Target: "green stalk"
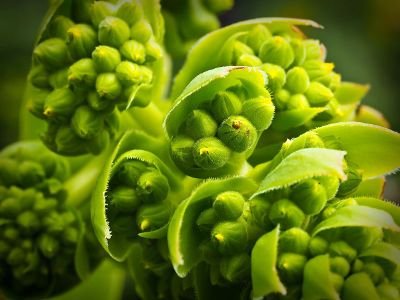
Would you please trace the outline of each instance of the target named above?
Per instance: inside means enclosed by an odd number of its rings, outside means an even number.
[[[148,134],[155,136],[160,136],[164,135],[164,130],[162,126],[164,119],[164,114],[152,101],[147,107],[143,108],[139,108],[135,107],[129,111],[135,121],[139,124],[144,124],[143,129]]]

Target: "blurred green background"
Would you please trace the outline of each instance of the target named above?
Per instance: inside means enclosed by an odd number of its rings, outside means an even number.
[[[335,62],[336,70],[342,74],[344,80],[371,84],[371,89],[363,103],[376,107],[383,112],[391,124],[393,130],[400,131],[399,104],[400,96],[400,0],[319,0],[236,0],[234,9],[225,14],[221,18],[223,24],[229,24],[236,21],[257,17],[272,16],[307,18],[312,19],[323,25],[325,29],[318,29],[306,30],[308,35],[320,39],[326,46],[328,50],[328,61]],[[0,101],[1,105],[0,114],[0,148],[18,139],[18,114],[23,96],[25,78],[30,64],[30,57],[35,37],[48,5],[48,0],[0,0]],[[399,200],[400,190],[400,175],[391,177],[387,185],[387,197],[393,200]]]

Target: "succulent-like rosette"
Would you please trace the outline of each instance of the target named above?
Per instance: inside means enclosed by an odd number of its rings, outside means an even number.
[[[246,67],[224,67],[208,71],[198,76],[191,82],[177,99],[167,115],[164,123],[170,142],[170,150],[172,159],[181,170],[190,176],[202,178],[220,176],[240,173],[244,162],[254,149],[261,134],[270,126],[274,113],[274,109],[269,92],[265,87],[266,78],[264,73],[258,69]]]
[[[368,90],[368,86],[341,81],[341,75],[334,71],[334,64],[326,61],[326,49],[318,40],[306,38],[297,26],[307,26],[320,27],[316,23],[306,20],[274,18],[265,18],[246,21],[231,25],[213,32],[209,34],[193,47],[189,53],[187,61],[175,79],[172,96],[176,97],[193,78],[208,69],[229,65],[257,67],[266,73],[268,78],[267,86],[276,109],[276,113],[270,129],[264,132],[257,150],[263,153],[267,151],[274,153],[275,144],[280,144],[288,137],[294,136],[320,125],[341,121],[354,120],[357,105]],[[205,63],[203,57],[209,57]]]
[[[47,151],[45,147],[35,142],[22,142],[9,146],[0,153],[0,274],[0,289],[12,297],[25,297],[40,298],[62,292],[78,282],[79,278],[75,266],[78,244],[81,240],[83,231],[82,223],[76,211],[65,204],[67,193],[63,184],[69,173],[69,166],[65,160]]]
[[[75,1],[58,1],[51,7],[33,53],[32,68],[29,75],[28,108],[35,116],[45,120],[48,126],[47,130],[42,136],[43,141],[51,150],[64,155],[78,155],[86,153],[99,154],[117,134],[119,123],[118,110],[124,110],[132,106],[147,106],[152,98],[160,98],[165,87],[160,83],[165,79],[157,78],[165,76],[163,72],[163,50],[161,45],[163,33],[163,24],[158,1],[106,1]]]
[[[180,173],[168,159],[168,152],[164,150],[163,142],[140,131],[130,131],[121,138],[112,154],[106,162],[92,197],[92,222],[98,239],[107,252],[114,258],[118,260],[123,260],[127,258],[130,249],[138,239],[138,235],[143,238],[154,239],[165,237],[171,214],[177,204],[182,198],[186,191],[180,181],[184,180],[184,175]]]
[[[220,24],[218,19],[218,15],[232,8],[234,1],[232,0],[194,0],[186,1],[162,0],[163,14],[165,21],[166,31],[165,42],[167,50],[173,57],[179,59],[186,55],[190,48],[199,38],[208,33],[219,28]]]

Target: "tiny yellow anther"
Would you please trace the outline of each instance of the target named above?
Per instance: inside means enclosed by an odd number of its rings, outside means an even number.
[[[150,225],[150,223],[148,219],[146,219],[142,221],[140,225],[141,232],[142,231],[143,231],[147,229]]]
[[[210,153],[209,152],[209,148],[208,147],[204,147],[199,150],[200,154],[201,155]]]
[[[224,240],[224,236],[222,234],[218,233],[214,235],[215,239],[216,239],[221,242]]]

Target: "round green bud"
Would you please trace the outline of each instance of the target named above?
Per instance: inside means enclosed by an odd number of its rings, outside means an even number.
[[[292,39],[290,42],[290,44],[293,50],[294,54],[294,60],[293,65],[297,65],[298,66],[303,64],[306,58],[306,48],[303,42],[303,40],[297,39]]]
[[[311,256],[314,257],[320,255],[326,254],[328,251],[329,247],[329,243],[324,239],[320,237],[316,236],[317,237],[312,237],[309,243],[309,249],[308,249]]]
[[[71,116],[75,109],[82,101],[81,97],[78,96],[72,92],[69,88],[65,87],[66,88],[57,89],[53,90],[45,99],[43,115],[47,118],[56,121],[60,120],[64,120],[70,116]]]
[[[302,209],[305,214],[309,215],[313,215],[318,213],[322,211],[325,206],[327,202],[327,198],[325,190],[323,186],[317,181],[313,179],[308,179],[295,185],[292,190],[290,195],[290,199],[298,206]]]
[[[102,21],[107,17],[113,15],[113,9],[114,11],[113,5],[112,3],[105,1],[94,1],[91,5],[90,12],[91,20],[94,26],[97,28]]]
[[[269,213],[271,205],[271,203],[267,200],[259,196],[252,198],[249,202],[250,210],[254,220],[256,224],[265,230],[271,229],[272,225],[272,224],[269,218]]]
[[[108,145],[110,141],[110,133],[106,130],[101,130],[101,131],[97,133],[94,137],[87,141],[86,148],[87,146],[87,151],[88,151],[96,155],[100,153],[107,148]]]
[[[243,152],[248,150],[253,147],[257,140],[257,130],[249,120],[244,117],[240,116],[231,116],[220,124],[217,135],[229,148],[236,152]]]
[[[90,139],[96,135],[99,131],[103,130],[103,119],[98,115],[99,114],[85,105],[82,105],[77,108],[71,119],[71,125],[75,133],[80,137],[86,139]]]
[[[34,203],[33,209],[35,213],[36,213],[40,216],[43,216],[48,213],[52,210],[56,209],[58,205],[58,201],[56,199],[52,198],[47,198],[41,197],[37,199],[36,199]]]
[[[136,221],[136,220],[135,216],[129,215],[118,215],[118,216],[110,220],[110,226],[112,233],[118,234],[127,237],[133,238],[137,236]]]
[[[233,51],[233,62],[236,66],[237,65],[239,64],[237,63],[240,57],[245,54],[252,55],[254,55],[254,53],[252,49],[244,43],[240,41],[236,40],[234,43],[232,51]]]
[[[60,245],[58,241],[53,237],[47,234],[43,234],[39,237],[38,241],[38,245],[39,249],[44,256],[48,258],[53,258],[58,253],[60,249]]]
[[[236,65],[241,66],[250,66],[254,67],[262,65],[263,63],[257,56],[250,54],[243,54],[237,59],[236,64]]]
[[[376,287],[378,293],[381,298],[381,299],[390,300],[396,300],[400,298],[400,293],[397,287],[391,284],[387,283],[383,283]]]
[[[23,230],[28,233],[33,233],[37,232],[40,228],[40,221],[38,217],[34,212],[30,211],[26,211],[18,215],[17,219],[17,223],[21,228]]]
[[[341,256],[348,260],[350,262],[351,262],[355,259],[357,255],[357,251],[344,241],[335,241],[337,242],[332,242],[329,246],[329,254],[334,257],[337,256]]]
[[[259,56],[264,63],[269,63],[278,65],[285,69],[289,67],[293,63],[294,59],[294,53],[292,48],[288,42],[284,38],[280,36],[275,36],[265,41],[260,50]]]
[[[74,22],[70,19],[64,16],[60,15],[58,15],[53,19],[49,25],[50,35],[64,40],[67,38],[67,33],[68,29],[74,25]]]
[[[97,43],[97,35],[94,29],[90,26],[86,24],[77,24],[70,27],[67,32],[67,36],[66,43],[68,47],[69,52],[74,59],[78,59],[88,57],[90,57],[90,55],[94,49]]]
[[[16,266],[24,263],[26,256],[26,254],[24,250],[20,248],[13,248],[9,253],[6,260],[7,260],[7,263],[11,266]]]
[[[138,41],[139,42],[144,44],[149,41],[153,33],[151,25],[145,20],[143,19],[134,24],[131,28],[131,38]]]
[[[338,197],[343,197],[355,192],[362,181],[362,172],[353,167],[348,167],[347,172],[346,170],[347,179],[340,184],[337,194]]]
[[[31,186],[33,186],[39,183],[44,180],[46,175],[44,170],[40,164],[36,162],[32,161],[22,161],[18,166],[18,180],[20,184],[21,185],[26,187]]]
[[[242,195],[238,192],[234,191],[229,191],[218,194],[215,198],[213,203],[213,207],[219,219],[224,220],[235,220],[241,216],[243,212],[245,200]]]
[[[135,40],[128,40],[121,46],[120,51],[123,57],[126,59],[139,64],[143,64],[145,62],[146,58],[146,49],[144,45],[139,42]]]
[[[217,223],[218,219],[216,212],[214,208],[209,208],[201,212],[196,221],[196,223],[200,230],[205,231],[211,231],[215,224]]]
[[[324,78],[331,73],[334,68],[334,64],[332,63],[328,63],[318,60],[310,60],[312,61],[307,61],[301,66],[305,69],[309,76],[310,80],[314,81],[318,81]],[[321,85],[323,81],[324,80],[322,80]]]
[[[55,136],[55,143],[56,151],[61,154],[72,155],[76,155],[85,153],[85,149],[81,148],[85,141],[79,137],[70,126],[66,125],[62,125],[58,130]]]
[[[301,227],[304,221],[305,216],[301,209],[292,202],[287,199],[282,199],[273,203],[270,210],[269,217],[272,223],[276,224],[274,225],[280,224],[282,230],[286,230],[292,227]]]
[[[63,67],[67,65],[70,60],[66,43],[62,39],[56,38],[52,38],[46,40],[42,42],[34,49],[33,54],[33,58],[37,61],[44,65],[46,69],[58,69]]]
[[[339,256],[335,256],[337,257],[331,257],[330,260],[330,267],[331,271],[336,273],[342,276],[342,277],[346,277],[349,274],[350,270],[350,265],[348,261],[343,257]]]
[[[123,61],[117,66],[116,71],[116,75],[123,85],[128,86],[143,83],[147,83],[152,80],[151,76],[153,75],[146,74],[145,75],[147,67],[137,65],[137,64],[127,61]],[[150,79],[145,77],[147,77],[150,76]]]
[[[88,90],[94,86],[96,79],[97,75],[94,64],[93,60],[88,58],[84,58],[74,63],[68,70],[68,80],[69,84],[75,88]]]
[[[145,43],[146,53],[146,61],[151,62],[157,61],[163,57],[163,50],[161,46],[155,40],[151,39],[147,41],[146,45]]]
[[[210,170],[219,168],[223,166],[228,162],[230,155],[230,150],[218,139],[214,137],[204,137],[206,138],[199,139],[193,146],[192,152],[194,161],[196,165],[203,169],[208,169]]]
[[[267,86],[271,91],[276,92],[282,88],[286,81],[286,74],[285,70],[281,67],[277,65],[265,63],[259,68],[266,73],[268,77],[268,82]]]
[[[171,209],[168,203],[164,202],[157,203],[145,204],[140,207],[137,213],[137,224],[141,232],[142,231],[149,231],[157,229],[167,224],[171,213]]]
[[[142,173],[143,173],[147,170],[147,166],[144,162],[136,160],[130,160],[122,163],[119,168],[113,180],[117,180],[121,183],[126,185],[130,187],[136,187],[137,183],[138,180]]]
[[[330,279],[332,283],[332,284],[336,291],[340,293],[340,292],[342,289],[344,282],[344,278],[340,275],[336,273],[332,272],[330,274]]]
[[[318,82],[311,82],[310,85],[305,94],[311,106],[318,106],[316,107],[324,106],[330,102],[334,97],[334,95],[332,91],[328,88]]]
[[[368,300],[379,299],[379,297],[373,284],[373,283],[367,274],[363,272],[350,275],[345,281],[341,293],[341,298],[345,300]]]
[[[11,226],[8,226],[2,229],[2,231],[3,237],[7,240],[11,242],[17,242],[20,236],[20,233],[16,228]]]
[[[325,148],[324,142],[323,141],[318,135],[318,134],[313,131],[309,131],[306,135],[305,144],[304,143],[304,148]],[[337,187],[335,183],[339,180],[335,177],[329,176],[328,177],[318,178],[318,181],[331,195],[331,191],[328,191],[331,189],[334,184],[336,190]]]
[[[350,227],[348,228],[344,228],[343,238],[354,248],[358,251],[361,251],[368,248],[377,243],[383,240],[384,235],[382,228],[378,227]]]
[[[56,211],[52,211],[42,219],[42,223],[45,229],[45,231],[47,231],[52,234],[59,234],[65,230],[67,224],[66,224],[64,219],[62,218],[61,214]]]
[[[364,264],[362,271],[368,274],[374,284],[374,285],[378,285],[383,282],[383,281],[385,277],[385,273],[381,266],[378,263],[374,262],[368,262]]]
[[[192,110],[189,114],[185,122],[185,130],[186,134],[196,140],[201,139],[199,138],[213,136],[216,134],[218,125],[215,121],[210,114],[203,110]]]
[[[139,2],[133,1],[129,1],[131,2],[125,2],[120,5],[116,13],[116,16],[120,18],[126,22],[130,25],[131,25],[139,21],[143,16],[143,10]]]
[[[28,78],[30,83],[36,87],[45,89],[49,87],[49,74],[45,67],[41,64],[32,68],[29,74]]]
[[[308,251],[310,241],[310,237],[307,232],[300,228],[291,228],[280,234],[279,241],[279,250],[281,253],[290,252],[306,255]]]
[[[38,89],[34,88],[30,91],[33,91],[29,94],[31,95],[30,99],[28,99],[27,106],[28,110],[35,116],[41,119],[44,119],[43,111],[44,109],[44,103],[46,98],[50,93],[50,91],[46,89]]]
[[[353,261],[351,268],[351,273],[357,273],[362,271],[364,266],[364,262],[361,260],[357,258]]]
[[[300,94],[305,92],[308,88],[310,84],[310,80],[306,71],[301,67],[297,66],[289,70],[287,74],[285,88],[289,90],[291,93],[296,94]]]
[[[20,201],[13,197],[12,197],[4,199],[0,203],[0,216],[4,217],[5,218],[12,218],[17,216],[21,211],[22,207]]]
[[[63,242],[67,244],[68,245],[74,245],[78,243],[79,235],[79,230],[78,232],[77,228],[72,227],[69,227],[64,230],[62,238],[63,238]]]
[[[251,122],[258,131],[262,131],[267,129],[270,125],[272,121],[274,114],[275,108],[271,100],[270,96],[266,97],[259,97],[247,100],[243,103],[242,114],[245,117]]]
[[[95,91],[92,91],[88,93],[87,97],[87,101],[89,105],[93,110],[98,111],[108,111],[113,109],[114,107],[114,103],[113,103],[108,99],[104,97],[100,97]]]
[[[101,73],[103,74],[99,74],[96,80],[96,90],[99,96],[102,97],[106,98],[110,100],[114,100],[118,98],[118,97],[121,93],[122,89],[121,85],[117,77],[114,73]]]
[[[272,37],[272,33],[268,30],[266,26],[260,24],[256,24],[248,33],[246,43],[252,48],[256,55],[257,54],[258,54],[261,47],[266,40]]]
[[[228,221],[226,222],[222,222],[216,225],[213,229],[211,233],[211,239],[217,249],[221,254],[226,255],[230,255],[244,251],[247,245],[248,236],[247,233],[246,226],[240,222],[234,222]]]
[[[6,186],[15,185],[16,181],[18,180],[17,177],[18,165],[17,161],[16,161],[12,159],[0,157],[0,185]]]
[[[249,277],[250,275],[251,261],[250,256],[246,253],[242,253],[236,255],[222,258],[219,266],[222,277],[231,282],[239,282]]]
[[[49,78],[49,85],[54,89],[59,89],[67,86],[68,84],[68,68],[63,68],[65,69],[58,70],[50,74],[48,80]]]
[[[137,182],[137,191],[141,197],[143,202],[156,202],[164,200],[167,196],[169,192],[169,184],[167,178],[158,171],[152,171],[150,172],[146,172],[142,174],[139,178]]]
[[[112,47],[101,45],[103,46],[97,46],[93,52],[92,53],[92,57],[95,69],[99,72],[113,72],[117,66],[121,61],[121,59],[120,52],[116,49]]]
[[[171,156],[174,161],[178,166],[186,168],[194,167],[195,165],[193,156],[193,152],[194,140],[187,136],[182,135],[178,135],[171,140],[170,150]]]
[[[288,91],[284,89],[281,89],[275,93],[275,97],[273,99],[275,105],[278,110],[283,110],[287,109],[291,96],[289,92],[290,91]]]
[[[117,48],[121,47],[125,41],[126,42],[130,36],[130,29],[127,23],[123,20],[119,18],[109,16],[104,19],[99,25],[98,35],[98,39],[101,44],[108,45]]]
[[[240,113],[242,108],[242,104],[240,100],[236,94],[228,91],[223,91],[217,93],[214,97],[211,103],[211,111],[216,121],[219,123],[226,119],[232,115],[236,115]]]
[[[132,212],[136,210],[139,206],[141,204],[141,200],[138,196],[135,190],[135,189],[129,187],[123,186],[119,186],[114,189],[113,189],[109,195],[111,202],[112,205],[116,208],[122,212]]]
[[[286,109],[287,108],[288,110],[295,109],[302,109],[306,108],[310,106],[306,97],[302,94],[295,94],[290,97],[287,103]]]
[[[318,40],[307,39],[302,42],[305,48],[306,52],[306,60],[320,60],[322,56],[322,51],[320,43]]]
[[[277,267],[280,277],[285,282],[292,284],[297,283],[301,283],[304,267],[307,261],[307,257],[303,255],[294,253],[282,253],[278,258]]]

